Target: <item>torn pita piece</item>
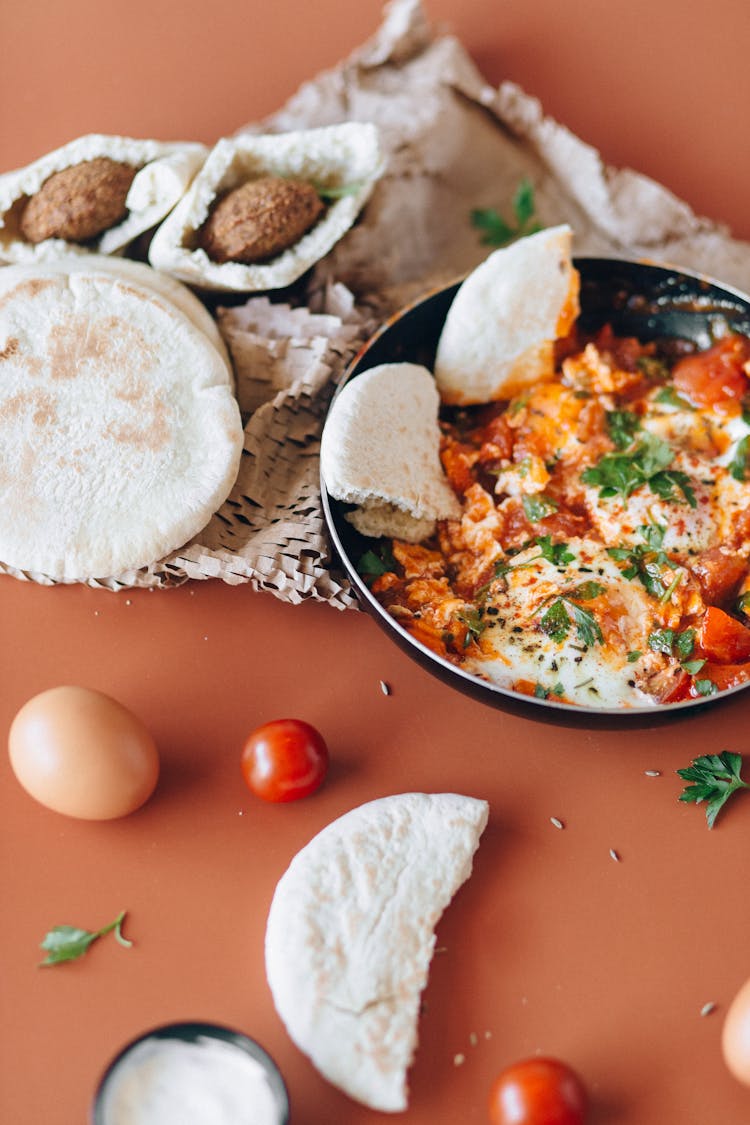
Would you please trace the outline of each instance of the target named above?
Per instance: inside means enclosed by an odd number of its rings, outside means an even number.
[[[449,309],[438,343],[434,374],[441,401],[453,405],[470,405],[510,398],[537,383],[551,380],[554,374],[554,341],[568,334],[578,316],[579,276],[571,261],[572,230],[565,224],[527,236],[505,248],[495,251],[462,282]]]
[[[333,402],[324,427],[321,449],[321,469],[326,486],[333,497],[356,506],[346,517],[363,535],[395,537],[416,543],[433,533],[436,520],[459,518],[462,511],[440,462],[439,397],[433,375],[424,367],[411,363],[393,363],[374,366],[346,384]]]
[[[204,160],[208,149],[201,144],[186,142],[163,142],[97,134],[90,134],[76,139],[18,170],[0,176],[0,262],[27,263],[52,260],[77,253],[115,254],[120,252],[137,238],[161,222],[183,195]],[[82,239],[44,234],[59,224],[61,202],[66,220],[70,222],[71,191],[90,192],[91,182],[86,176],[113,166],[125,175],[121,216],[93,236],[81,225]],[[42,218],[35,217],[34,227],[28,222],[29,233],[24,233],[30,207],[41,198]],[[69,187],[55,190],[60,174],[66,174]],[[112,185],[97,180],[96,191],[100,194]],[[46,203],[40,193],[51,192],[51,201]]]
[[[206,290],[252,292],[279,289],[289,286],[330,251],[352,225],[370,195],[383,169],[377,131],[373,124],[348,122],[328,127],[273,135],[247,134],[218,141],[187,194],[155,234],[148,254],[154,267]],[[293,244],[265,260],[217,260],[201,241],[201,231],[216,204],[234,190],[251,183],[268,183],[270,179],[309,185],[319,197],[323,214]],[[279,226],[269,198],[261,199],[257,207],[256,225]],[[231,218],[235,233],[241,220],[236,213]]]
[[[267,976],[274,1003],[291,1037],[326,1079],[356,1100],[385,1113],[407,1109],[407,1073],[416,1049],[420,999],[435,946],[435,926],[457,890],[471,874],[473,857],[488,818],[487,802],[450,793],[434,794],[408,793],[378,799],[355,809],[328,825],[298,853],[276,887],[268,918],[265,947]]]

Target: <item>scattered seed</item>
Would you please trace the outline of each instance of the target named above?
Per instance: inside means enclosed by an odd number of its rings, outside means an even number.
[[[551,816],[550,819],[551,824],[558,829],[562,830],[565,827],[564,822],[555,816]]]
[[[715,1002],[708,1002],[701,1007],[700,1014],[702,1018],[710,1014],[715,1010],[717,1006]]]
[[[609,852],[610,857],[616,862],[620,862],[621,858],[618,852],[614,849],[610,847]]]
[[[130,606],[133,604],[131,599],[126,599],[125,604],[126,606]]]
[[[492,1038],[492,1032],[489,1030],[485,1030],[484,1035],[485,1039],[488,1040]]]
[[[208,636],[206,635],[204,635],[203,638],[204,641],[206,641],[208,640]]]
[[[436,955],[437,954],[442,954],[447,952],[447,947],[445,946],[439,946],[441,947],[436,947],[434,951]]]
[[[453,1062],[456,1067],[463,1065],[465,1061],[465,1056],[461,1053],[457,1053],[454,1057]]]
[[[474,1047],[478,1044],[478,1037],[475,1032],[471,1032],[469,1036],[469,1041],[471,1046]]]
[[[388,683],[380,679],[380,687],[383,694],[387,696],[391,694],[391,689]]]
[[[661,771],[659,770],[648,769],[644,771],[646,776],[651,777],[657,777],[661,776]]]

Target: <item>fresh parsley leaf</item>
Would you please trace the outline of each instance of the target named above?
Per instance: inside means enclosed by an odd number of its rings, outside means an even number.
[[[546,633],[558,644],[567,638],[572,623],[567,611],[566,606],[562,598],[558,598],[549,606],[541,618],[540,623],[542,630]]]
[[[679,571],[677,564],[673,562],[661,548],[666,528],[661,524],[642,525],[638,530],[645,542],[629,548],[607,548],[607,554],[616,561],[628,564],[622,570],[623,576],[629,580],[638,579],[650,595],[664,602],[668,600],[679,581],[681,576],[679,572],[671,582],[667,583],[664,574],[665,570]]]
[[[558,510],[558,505],[556,501],[541,494],[534,495],[524,495],[522,498],[522,505],[527,519],[531,522],[538,522],[550,515]]]
[[[713,827],[718,814],[730,797],[741,789],[750,787],[741,777],[742,755],[724,750],[720,754],[702,756],[694,760],[689,768],[676,771],[681,778],[692,783],[685,788],[678,800],[698,804],[707,800],[706,817],[709,829]]]
[[[688,660],[683,662],[681,666],[689,675],[695,675],[703,668],[706,663],[706,659],[697,659],[695,660]],[[711,681],[701,681],[706,683]]]
[[[679,395],[673,386],[669,385],[665,385],[658,390],[654,397],[654,402],[662,404],[669,405],[681,410],[688,410],[693,411],[694,409],[686,400]]]
[[[695,628],[687,628],[677,635],[674,644],[675,650],[677,655],[681,661],[687,660],[693,652],[695,642],[696,632]]]
[[[750,435],[747,435],[738,442],[733,459],[728,466],[729,473],[736,481],[743,482],[748,478],[748,469],[750,466]]]
[[[584,601],[592,600],[604,593],[606,588],[592,579],[576,586],[571,592],[571,596]]]
[[[573,614],[579,638],[585,646],[591,646],[597,643],[602,644],[604,639],[601,629],[590,611],[570,601],[568,602]]]
[[[706,678],[694,681],[694,685],[699,694],[703,696],[708,697],[718,693],[718,689],[715,683],[709,679]]]
[[[77,959],[84,955],[96,940],[113,931],[119,944],[129,948],[134,944],[122,935],[122,924],[126,913],[123,909],[115,920],[97,931],[91,931],[67,925],[56,926],[46,934],[39,947],[47,952],[47,957],[39,964],[46,966]]]
[[[607,412],[606,419],[609,435],[618,450],[625,450],[632,444],[635,435],[641,428],[639,416],[633,412],[618,410]]]
[[[627,452],[605,454],[596,465],[586,468],[581,475],[582,482],[599,486],[599,494],[602,499],[621,496],[624,501],[637,489],[646,484],[659,498],[681,502],[675,491],[681,492],[686,502],[692,507],[696,507],[696,500],[687,474],[667,468],[675,458],[675,452],[665,441],[646,431],[633,449]]]
[[[571,599],[575,596],[587,601],[605,590],[599,584],[592,582],[582,584],[568,595],[563,595],[553,600],[540,620],[540,626],[555,642],[559,643],[566,639],[573,624],[575,624],[577,635],[581,642],[588,647],[596,643],[603,643],[603,634],[593,614]]]
[[[466,632],[464,639],[464,649],[473,641],[477,642],[488,624],[484,619],[481,610],[473,608],[469,608],[459,611],[456,615],[457,619],[465,626]]]
[[[564,688],[562,684],[558,682],[551,689],[547,689],[542,685],[536,682],[534,689],[534,694],[536,698],[542,699],[546,699],[553,695],[560,697],[564,695]]]
[[[649,648],[655,652],[671,656],[674,639],[674,630],[666,628],[664,629],[656,630],[649,634],[648,641]]]
[[[541,551],[541,557],[556,567],[564,567],[569,563],[575,561],[575,556],[568,548],[568,544],[564,542],[553,544],[551,536],[548,535],[535,537],[534,544],[540,547]]]
[[[373,579],[382,575],[396,570],[397,563],[387,542],[383,542],[378,550],[370,549],[363,554],[356,562],[356,571],[366,579]]]
[[[502,247],[522,236],[534,233],[543,228],[534,219],[535,208],[533,183],[527,178],[523,178],[519,184],[512,201],[515,223],[510,223],[495,209],[475,209],[470,212],[471,224],[482,233],[481,243],[497,247]]]
[[[631,650],[627,655],[626,659],[628,663],[634,663],[642,656],[642,652],[639,650]]]

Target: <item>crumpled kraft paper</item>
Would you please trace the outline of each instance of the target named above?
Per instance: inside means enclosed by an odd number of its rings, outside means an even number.
[[[434,286],[452,280],[476,266],[489,253],[468,219],[473,208],[496,207],[506,214],[519,183],[525,176],[533,182],[537,217],[544,226],[567,221],[575,231],[574,254],[645,257],[706,274],[750,291],[750,245],[732,239],[726,227],[699,216],[668,190],[634,171],[605,166],[595,150],[545,114],[537,100],[509,81],[489,87],[455,37],[433,29],[419,0],[392,0],[375,35],[341,65],[303,85],[277,114],[242,131],[275,132],[354,120],[375,122],[380,128],[388,165],[360,221],[311,273],[306,287],[217,311],[217,319],[232,356],[245,426],[245,445],[239,477],[230,497],[204,530],[185,547],[149,568],[90,584],[115,589],[172,585],[189,579],[218,578],[229,583],[246,583],[294,603],[313,597],[342,609],[357,604],[346,577],[337,570],[326,534],[319,489],[319,439],[330,395],[351,359],[382,318]],[[45,583],[48,578],[0,569]]]

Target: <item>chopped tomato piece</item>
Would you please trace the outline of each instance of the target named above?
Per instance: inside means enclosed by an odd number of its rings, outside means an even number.
[[[673,380],[676,391],[685,396],[696,406],[712,408],[725,413],[737,408],[741,400],[750,390],[750,382],[744,368],[750,359],[750,339],[736,335],[729,335],[703,353],[682,358],[673,369]]]
[[[451,439],[445,439],[440,454],[444,470],[452,487],[457,493],[462,494],[474,483],[474,478],[471,468],[475,455],[469,448]]]
[[[659,702],[665,704],[678,702],[690,698],[692,681],[687,672],[681,671],[670,687],[660,698]]]
[[[733,664],[750,659],[750,630],[745,626],[722,610],[715,607],[708,607],[698,630],[697,640],[701,653],[711,661],[721,664]]]
[[[720,547],[713,547],[701,553],[690,564],[690,569],[699,582],[703,600],[710,605],[720,605],[733,597],[747,572],[747,562],[743,557]]]

